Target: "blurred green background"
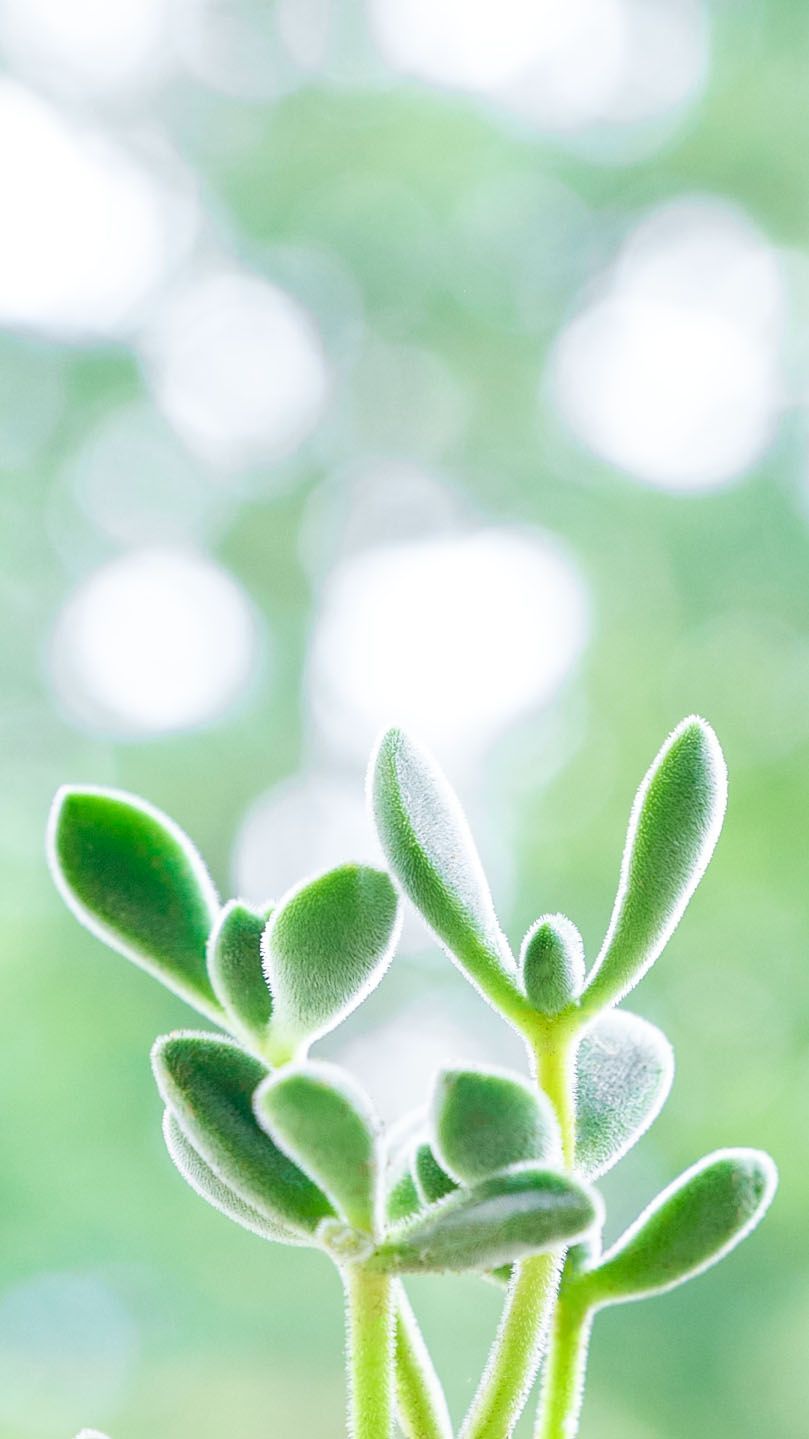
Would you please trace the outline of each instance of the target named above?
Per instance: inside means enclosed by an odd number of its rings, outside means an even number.
[[[186,1009],[81,930],[56,897],[44,868],[43,835],[51,793],[64,780],[121,785],[173,814],[199,844],[222,891],[265,900],[319,866],[375,852],[362,801],[365,756],[384,722],[402,721],[432,745],[465,799],[513,942],[540,911],[566,910],[595,954],[610,912],[629,803],[643,771],[673,723],[694,709],[710,717],[726,749],[732,782],[725,837],[684,924],[632,1003],[669,1033],[679,1061],[674,1091],[656,1127],[605,1185],[612,1234],[685,1165],[724,1143],[767,1146],[780,1164],[783,1187],[766,1226],[729,1264],[676,1295],[609,1313],[597,1324],[583,1432],[592,1439],[798,1439],[806,1434],[809,1003],[805,850],[809,808],[809,558],[806,401],[809,378],[809,11],[790,0],[704,6],[700,0],[368,0],[78,0],[6,0],[0,8],[0,358],[2,905],[0,1439],[68,1439],[85,1423],[121,1439],[206,1439],[343,1434],[341,1300],[331,1268],[309,1253],[265,1247],[198,1202],[169,1166],[146,1056],[155,1033],[194,1021]],[[368,1005],[321,1048],[355,1067],[389,1117],[424,1097],[432,1068],[449,1056],[523,1064],[520,1048],[412,921],[396,963]],[[472,1280],[411,1286],[457,1417],[471,1393],[497,1320],[499,1295]]]

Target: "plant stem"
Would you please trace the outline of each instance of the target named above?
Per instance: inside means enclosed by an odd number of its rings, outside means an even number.
[[[550,1347],[545,1366],[535,1439],[573,1439],[577,1433],[582,1402],[589,1339],[592,1325],[592,1310],[571,1295],[563,1292],[558,1300],[554,1317]]]
[[[396,1386],[397,1412],[399,1423],[408,1439],[452,1439],[453,1433],[451,1421],[443,1390],[436,1374],[407,1295],[401,1283],[396,1283]]]
[[[495,1342],[482,1380],[461,1432],[461,1439],[509,1439],[525,1404],[539,1364],[549,1314],[556,1294],[559,1272],[559,1257],[557,1253],[543,1253],[530,1258],[515,1270]]]
[[[574,1039],[567,1035],[553,1042],[532,1045],[532,1057],[534,1061],[537,1081],[552,1103],[559,1123],[565,1169],[572,1170],[575,1159],[576,1127],[575,1116],[575,1070],[576,1044]]]
[[[349,1433],[353,1439],[393,1439],[394,1299],[395,1281],[388,1275],[370,1272],[360,1264],[351,1264],[342,1269],[347,1311],[349,1404]]]

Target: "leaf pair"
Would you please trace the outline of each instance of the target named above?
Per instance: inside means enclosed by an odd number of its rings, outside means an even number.
[[[777,1187],[777,1170],[767,1154],[752,1149],[721,1150],[695,1164],[656,1199],[596,1265],[573,1277],[572,1286],[588,1309],[633,1300],[672,1289],[718,1262],[749,1234],[765,1214]]]
[[[380,980],[395,947],[399,923],[399,903],[387,874],[365,866],[345,865],[291,890],[275,907],[256,910],[236,900],[221,908],[207,870],[190,840],[170,819],[146,803],[116,791],[65,787],[55,798],[49,829],[49,856],[56,881],[68,904],[85,925],[208,1016],[275,1060],[297,1054],[343,1019]]]
[[[533,1009],[551,1018],[578,1003],[588,1015],[621,1001],[664,949],[709,861],[721,827],[726,800],[726,770],[718,741],[706,721],[691,716],[673,732],[654,761],[639,790],[631,814],[617,896],[605,943],[584,988],[581,943],[573,926],[561,916],[547,916],[528,932],[521,953],[520,987],[516,966],[503,936],[475,846],[458,801],[432,759],[399,729],[384,735],[371,766],[369,786],[379,836],[388,861],[401,886],[467,976],[517,1023],[526,1021],[518,1000],[524,998]]]

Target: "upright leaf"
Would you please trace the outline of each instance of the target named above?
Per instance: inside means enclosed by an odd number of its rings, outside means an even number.
[[[48,833],[49,861],[59,890],[80,921],[103,941],[142,967],[207,1015],[219,1021],[221,1012],[208,977],[206,965],[206,941],[219,909],[216,893],[202,861],[189,839],[168,817],[143,801],[118,791],[86,787],[64,787],[58,791],[52,808]]]
[[[748,1149],[722,1150],[700,1161],[663,1192],[604,1257],[600,1264],[582,1277],[588,1297],[597,1305],[627,1301],[671,1289],[711,1266],[731,1250],[759,1223],[774,1196],[778,1175],[772,1160],[763,1152]]]
[[[208,971],[215,994],[237,1029],[255,1037],[263,1036],[269,1023],[272,1006],[271,996],[262,965],[261,948],[262,936],[271,910],[255,910],[239,900],[231,900],[222,909],[208,940]]]
[[[726,804],[727,776],[723,755],[713,730],[703,719],[692,717],[682,722],[667,740],[641,784],[630,817],[617,897],[604,945],[592,971],[581,1004],[589,1014],[621,1000],[631,990],[663,950],[678,923],[712,855],[722,824]]]
[[[558,1126],[551,1104],[543,1094],[518,1077],[495,1070],[478,1068],[469,1070],[449,1069],[442,1072],[436,1082],[433,1104],[433,1122],[438,1160],[457,1181],[470,1185],[517,1163],[555,1163],[562,1152]]]
[[[521,948],[520,966],[525,994],[533,1006],[540,1012],[549,1016],[556,1016],[577,998],[583,986],[585,970],[583,944],[578,929],[563,914],[541,916],[526,934]]]
[[[312,1040],[332,1029],[368,995],[384,974],[395,947],[400,922],[398,900],[390,880],[384,872],[364,866],[346,864],[292,890],[277,905],[266,928],[263,941],[264,968],[272,996],[273,1011],[270,1026],[270,1046],[279,1063],[304,1051]]]
[[[292,1231],[272,1222],[256,1209],[244,1202],[234,1190],[218,1177],[189,1141],[169,1109],[164,1110],[163,1131],[167,1149],[176,1168],[192,1189],[211,1205],[236,1223],[265,1239],[288,1244],[300,1244],[300,1238]]]
[[[378,1124],[367,1097],[346,1073],[331,1064],[309,1062],[298,1067],[290,1067],[264,1080],[254,1095],[254,1108],[258,1121],[277,1145],[323,1189],[343,1218],[356,1229],[370,1233],[374,1232],[377,1185],[379,1176]]]
[[[412,1153],[411,1170],[418,1195],[424,1206],[436,1203],[457,1189],[459,1185],[447,1172],[440,1163],[429,1142],[425,1141],[415,1146]]]
[[[613,1167],[647,1130],[660,1111],[670,1091],[674,1073],[674,1059],[671,1047],[662,1032],[649,1022],[622,1009],[601,1014],[582,1037],[577,1056],[576,1116],[576,1170],[589,1180],[596,1179]]]
[[[319,1188],[279,1149],[257,1123],[252,1106],[254,1092],[267,1074],[265,1067],[232,1042],[211,1034],[173,1033],[158,1040],[153,1049],[153,1067],[160,1094],[189,1142],[219,1178],[246,1203],[271,1221],[305,1236],[314,1232],[321,1219],[335,1215],[333,1207]]]
[[[369,786],[375,821],[384,853],[401,886],[453,958],[484,993],[507,994],[514,990],[514,963],[501,930],[476,848],[458,800],[432,758],[399,729],[386,732],[371,763]]]
[[[374,1264],[391,1272],[488,1271],[538,1252],[566,1244],[586,1233],[602,1217],[599,1197],[573,1179],[554,1171],[527,1167],[491,1177],[471,1189],[461,1189],[415,1219],[391,1231],[385,1243],[379,1247]]]

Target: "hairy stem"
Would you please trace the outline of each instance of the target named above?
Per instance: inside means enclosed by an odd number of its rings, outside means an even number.
[[[396,1392],[398,1421],[407,1439],[452,1439],[453,1430],[444,1394],[408,1298],[402,1285],[399,1281],[396,1285]]]
[[[553,1104],[560,1130],[565,1169],[572,1170],[575,1159],[576,1129],[575,1110],[575,1070],[576,1042],[569,1035],[554,1042],[532,1046],[532,1056],[535,1066],[537,1082]]]
[[[559,1274],[559,1256],[555,1253],[545,1253],[531,1257],[515,1270],[495,1342],[483,1377],[461,1432],[461,1439],[509,1439],[519,1418],[535,1378],[541,1355],[548,1319],[556,1293]]]
[[[592,1324],[592,1311],[569,1293],[562,1292],[558,1301],[554,1317],[550,1346],[544,1372],[535,1439],[573,1439],[578,1430],[583,1394],[589,1340]]]
[[[349,1410],[349,1433],[353,1439],[393,1439],[394,1296],[395,1281],[388,1275],[369,1272],[360,1264],[352,1264],[342,1270],[347,1309]]]

